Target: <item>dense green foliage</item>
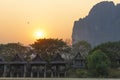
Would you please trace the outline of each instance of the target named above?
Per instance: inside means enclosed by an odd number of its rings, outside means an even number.
[[[110,42],[104,43],[100,45],[99,45],[92,50],[91,52],[95,52],[94,51],[99,49],[100,50],[106,54],[109,58],[111,62],[111,67],[116,67],[120,66],[119,63],[118,65],[116,60],[119,59],[120,55],[120,41],[116,42]]]
[[[80,78],[87,78],[88,77],[88,73],[87,69],[70,69],[67,73],[68,75],[67,76],[71,78],[77,78],[75,77]]]
[[[108,75],[108,70],[110,63],[109,59],[108,58],[105,54],[106,53],[101,52],[103,51],[97,50],[95,51],[91,54],[88,56],[87,60],[87,64],[90,75],[90,76],[95,77],[107,77]]]

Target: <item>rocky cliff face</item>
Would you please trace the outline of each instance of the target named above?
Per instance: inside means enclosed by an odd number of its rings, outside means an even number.
[[[79,20],[80,21],[76,21],[75,20],[73,29],[72,38],[73,44],[77,42],[78,41],[84,40],[88,42],[93,46],[95,46],[102,43],[110,41],[119,41],[120,39],[120,4],[116,5],[115,6],[113,2],[103,1],[105,2],[101,2],[97,4],[93,7],[89,13],[89,15],[84,18]]]

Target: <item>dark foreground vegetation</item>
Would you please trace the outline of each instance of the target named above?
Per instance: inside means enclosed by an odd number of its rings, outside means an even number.
[[[104,78],[119,78],[120,76],[120,42],[107,42],[99,45],[93,48],[91,48],[91,45],[85,41],[80,41],[71,46],[70,47],[67,43],[60,39],[39,39],[32,44],[29,45],[31,46],[24,46],[23,44],[19,43],[15,43],[1,44],[0,47],[0,56],[1,62],[4,58],[4,61],[9,63],[10,61],[11,63],[14,58],[14,56],[19,55],[27,62],[31,62],[35,57],[37,55],[38,55],[44,59],[47,63],[49,68],[52,65],[48,64],[52,61],[55,55],[60,54],[61,58],[63,58],[66,63],[65,64],[65,72],[66,72],[64,77],[79,78],[97,77]],[[59,58],[58,56],[57,59]],[[0,67],[1,69],[1,65]],[[15,70],[14,68],[13,70]]]

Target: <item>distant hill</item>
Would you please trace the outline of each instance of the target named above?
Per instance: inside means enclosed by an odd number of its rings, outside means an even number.
[[[119,41],[120,39],[120,4],[115,5],[113,2],[104,1],[99,3],[94,6],[93,7],[90,11],[88,15],[84,18],[79,20],[80,21],[75,21],[74,24],[72,36],[73,44],[77,42],[78,41],[83,40],[87,41],[93,46],[95,46],[102,43],[110,41]]]

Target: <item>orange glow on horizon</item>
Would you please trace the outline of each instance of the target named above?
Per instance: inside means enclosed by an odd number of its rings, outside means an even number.
[[[18,42],[28,45],[32,43],[37,39],[42,38],[57,38],[65,40],[66,39],[72,39],[72,31],[74,23],[74,21],[78,21],[81,18],[83,18],[89,14],[89,12],[94,5],[102,1],[112,1],[116,4],[120,3],[120,0],[0,0],[0,44]]]

